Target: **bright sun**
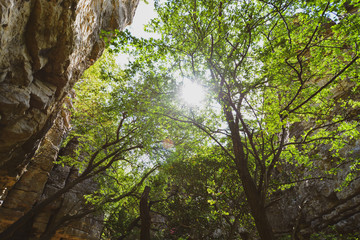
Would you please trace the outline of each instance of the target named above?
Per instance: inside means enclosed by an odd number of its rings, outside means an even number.
[[[181,99],[187,104],[191,106],[197,106],[201,105],[205,97],[205,92],[202,86],[191,81],[187,79],[185,79],[181,90]]]

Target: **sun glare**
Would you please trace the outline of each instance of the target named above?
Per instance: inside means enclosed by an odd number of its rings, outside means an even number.
[[[193,106],[199,106],[202,104],[205,97],[205,92],[202,86],[187,79],[185,79],[181,90],[181,99],[187,104]]]

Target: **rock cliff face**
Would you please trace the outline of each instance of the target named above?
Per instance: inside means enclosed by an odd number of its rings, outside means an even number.
[[[311,234],[320,232],[331,233],[348,233],[358,234],[360,226],[360,178],[357,178],[341,191],[336,191],[342,184],[346,177],[351,171],[351,161],[346,162],[338,167],[338,175],[324,175],[321,171],[326,170],[323,168],[336,167],[334,162],[331,163],[331,157],[328,158],[321,160],[316,164],[318,169],[313,171],[315,178],[303,181],[293,188],[275,194],[274,198],[274,202],[268,209],[268,215],[272,223],[274,231],[279,234],[288,233],[300,234],[302,236],[308,236]],[[360,157],[359,144],[358,140],[355,144],[346,148],[349,152],[353,150],[352,155]],[[322,178],[315,176],[325,176]]]
[[[101,30],[123,29],[127,25],[131,23],[138,0],[92,0],[61,0],[55,1],[33,0],[29,1],[11,0],[2,0],[0,11],[1,21],[0,52],[0,164],[2,171],[1,176],[15,177],[21,175],[22,170],[35,151],[41,139],[46,133],[54,121],[64,98],[85,69],[91,65],[101,54],[104,44],[99,35]]]
[[[74,84],[85,70],[100,56],[104,48],[104,43],[100,36],[101,30],[110,31],[116,29],[122,30],[126,25],[130,24],[139,0],[0,0],[0,198],[2,206],[0,210],[0,228],[3,229],[14,221],[38,201],[43,193],[55,160],[58,154],[61,141],[70,127],[68,109],[71,104],[68,96]],[[83,236],[82,239],[91,239]]]
[[[339,164],[337,157],[333,156],[334,151],[331,151],[330,146],[325,145],[321,145],[311,153],[319,155],[311,168],[298,169],[296,174],[299,179],[308,179],[303,181],[299,181],[297,185],[287,190],[275,193],[273,198],[274,202],[269,207],[267,212],[275,232],[281,235],[281,233],[291,233],[309,237],[313,233],[323,232],[328,233],[345,233],[358,234],[360,227],[360,187],[359,168],[354,166],[360,160],[360,140],[351,139],[339,152],[340,156],[346,160]],[[351,99],[356,101],[360,100],[358,91],[352,91],[354,84],[351,82],[344,81],[340,88],[333,90],[333,97],[347,100]],[[356,119],[360,112],[360,108],[352,109],[347,109],[339,106],[334,112],[347,116],[352,116]],[[301,135],[304,129],[308,129],[314,123],[308,122],[304,122],[294,127],[293,136]],[[291,172],[295,172],[291,166],[284,165],[283,173],[277,173],[282,177],[291,175]],[[347,186],[343,184],[349,174],[353,174],[355,177]],[[331,169],[335,169],[336,174],[324,174]],[[310,175],[314,177],[304,177]]]

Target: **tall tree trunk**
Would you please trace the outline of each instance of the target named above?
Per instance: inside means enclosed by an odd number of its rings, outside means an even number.
[[[260,237],[263,240],[274,240],[274,236],[271,225],[268,220],[263,202],[261,196],[251,175],[248,168],[248,161],[245,154],[243,144],[241,140],[240,131],[239,127],[234,118],[232,114],[230,109],[224,107],[225,116],[231,132],[231,136],[233,145],[234,161],[235,162],[237,171],[240,177],[251,212],[252,215],[255,221],[255,224]]]
[[[262,240],[273,240],[274,238],[272,228],[266,214],[266,211],[264,206],[262,203],[260,194],[257,190],[254,182],[250,175],[249,171],[242,168],[237,170],[240,176],[245,192],[247,199],[248,204],[249,204],[252,215],[255,221],[255,224],[258,231],[259,235]]]
[[[140,240],[150,240],[150,231],[151,223],[150,210],[149,203],[148,199],[151,188],[148,186],[146,186],[142,194],[140,201],[140,213],[141,225]]]

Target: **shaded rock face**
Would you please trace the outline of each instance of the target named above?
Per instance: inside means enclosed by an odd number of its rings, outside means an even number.
[[[99,35],[101,30],[107,30],[122,29],[127,25],[131,23],[138,0],[32,0],[25,1],[14,0],[1,0],[0,5],[0,177],[0,184],[9,187],[21,173],[39,145],[40,141],[54,122],[65,97],[76,81],[87,67],[88,67],[101,55],[104,45]]]
[[[334,153],[328,145],[321,145],[312,153],[318,155],[311,168],[305,168],[300,170],[288,165],[284,164],[283,172],[277,175],[289,176],[291,173],[296,174],[299,181],[297,185],[287,190],[276,192],[272,198],[274,201],[267,209],[267,213],[273,227],[274,231],[280,235],[283,233],[291,233],[308,239],[311,234],[320,232],[329,233],[343,233],[358,234],[360,227],[360,184],[359,169],[355,170],[353,166],[360,158],[360,140],[351,139],[339,152],[340,156],[346,159],[339,164],[338,159],[332,155]],[[333,90],[333,98],[351,99],[356,101],[360,100],[358,92],[352,92],[354,84],[350,82],[344,81],[340,88]],[[310,128],[315,123],[307,122],[303,122],[294,126],[291,134],[298,138],[305,130]],[[339,107],[334,110],[337,114],[341,114],[356,119],[359,114],[360,109],[348,109]],[[349,174],[354,174],[354,179],[346,186],[344,182]],[[336,174],[325,174],[331,169],[336,169]],[[312,178],[302,181],[308,175],[314,176]]]
[[[38,202],[48,198],[63,187],[69,182],[78,177],[78,171],[74,168],[65,166],[53,165],[58,155],[70,155],[77,149],[78,141],[69,141],[66,147],[59,150],[53,143],[59,142],[66,132],[67,128],[64,124],[64,113],[59,115],[50,131],[47,133],[38,150],[27,167],[27,170],[15,184],[13,188],[8,193],[0,209],[0,233],[4,230],[11,224],[28,211]],[[88,239],[99,239],[101,234],[103,215],[91,211],[91,207],[85,203],[83,196],[93,192],[97,189],[97,185],[93,180],[89,179],[79,184],[44,208],[24,227],[14,235],[12,239]]]
[[[131,22],[139,0],[0,0],[0,207],[0,232],[14,222],[38,202],[50,195],[68,179],[73,178],[77,173],[68,168],[54,167],[54,162],[57,158],[62,140],[70,129],[70,114],[68,110],[71,106],[71,90],[74,84],[80,77],[84,70],[100,57],[105,45],[100,36],[101,31],[121,30]],[[70,211],[77,212],[83,208],[82,196],[94,190],[96,184],[90,180],[76,187],[55,203],[51,205],[33,221],[18,239],[37,239],[47,229],[52,227],[51,222],[66,214],[74,214]],[[74,222],[69,226],[60,228],[52,239],[98,239],[100,233],[99,216],[93,215]]]
[[[25,234],[35,239],[87,239],[91,240],[100,239],[101,232],[103,227],[103,214],[99,213],[93,212],[91,206],[87,205],[83,197],[86,194],[90,194],[97,190],[97,184],[92,179],[88,179],[72,188],[69,192],[65,193],[62,197],[53,202],[42,210],[40,214],[36,216],[32,223],[30,234]],[[50,176],[42,194],[41,199],[45,199],[49,197],[57,191],[65,186],[66,183],[73,180],[78,177],[78,171],[74,168],[56,165],[50,173]]]
[[[268,216],[273,226],[274,231],[279,234],[286,233],[293,233],[299,236],[303,236],[306,240],[311,234],[320,232],[329,233],[358,234],[360,227],[360,178],[354,181],[341,191],[336,190],[341,184],[344,179],[345,174],[349,168],[349,163],[340,170],[340,176],[336,176],[326,179],[308,180],[291,189],[280,193],[273,198],[277,198],[275,203],[267,209]]]

